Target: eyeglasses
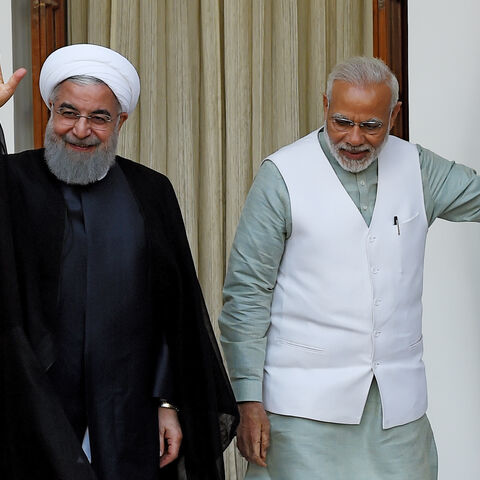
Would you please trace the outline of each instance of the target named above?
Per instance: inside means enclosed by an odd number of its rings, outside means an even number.
[[[59,120],[66,126],[73,127],[77,121],[81,118],[85,118],[90,124],[94,128],[98,130],[104,130],[108,128],[111,121],[112,123],[112,117],[107,114],[100,114],[82,115],[73,110],[63,107],[59,107],[61,108],[53,110],[59,115]]]
[[[340,132],[346,132],[350,131],[353,127],[357,125],[363,133],[370,134],[370,135],[379,133],[384,124],[378,120],[369,120],[361,122],[355,122],[343,116],[334,115],[330,117],[330,118],[335,129]]]

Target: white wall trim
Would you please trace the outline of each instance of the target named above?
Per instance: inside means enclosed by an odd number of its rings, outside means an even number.
[[[13,72],[12,68],[13,62],[12,39],[12,25],[11,0],[0,0],[0,44],[1,48],[0,53],[0,62],[2,69],[4,80],[8,80]],[[0,109],[0,122],[4,131],[8,152],[14,152],[14,119],[13,100],[11,99],[7,104]]]

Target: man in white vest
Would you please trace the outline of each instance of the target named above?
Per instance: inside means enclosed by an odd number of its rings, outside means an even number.
[[[324,99],[325,126],[270,155],[261,165],[246,202],[232,248],[224,290],[225,305],[220,318],[223,346],[241,416],[237,446],[249,463],[247,480],[433,480],[437,478],[437,455],[431,427],[426,416],[427,398],[422,339],[422,300],[424,251],[427,229],[437,217],[453,221],[480,221],[480,179],[474,171],[389,134],[400,109],[397,80],[385,64],[376,58],[357,57],[338,64],[330,74]]]

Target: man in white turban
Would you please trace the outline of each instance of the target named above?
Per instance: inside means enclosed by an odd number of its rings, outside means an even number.
[[[196,479],[223,479],[222,452],[231,439],[236,426],[236,407],[208,320],[175,195],[167,177],[116,155],[118,133],[139,100],[140,80],[131,62],[113,50],[95,45],[72,45],[53,52],[43,65],[39,80],[41,95],[51,113],[45,132],[45,149],[0,156],[1,279],[0,288],[2,331],[3,364],[1,397],[2,423],[6,448],[0,467],[2,478],[49,478],[115,480],[174,479],[186,474]],[[0,75],[0,107],[10,98],[26,70],[20,68],[5,85]]]

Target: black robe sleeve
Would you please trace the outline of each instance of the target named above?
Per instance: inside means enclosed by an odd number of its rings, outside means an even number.
[[[176,401],[174,389],[174,382],[171,362],[170,357],[169,347],[163,334],[160,341],[159,352],[157,356],[154,379],[154,383],[152,395],[159,400],[166,400],[170,403],[176,405]]]
[[[180,410],[179,416],[183,432],[182,457],[177,464],[177,475],[167,478],[187,478],[191,480],[220,480],[224,478],[223,451],[234,437],[238,421],[238,413],[235,400],[222,360],[209,318],[197,277],[180,210],[173,188],[167,178],[146,168],[123,159],[118,159],[118,163],[124,171],[144,213],[147,240],[151,250],[151,267],[150,278],[155,305],[154,310],[169,345],[173,375],[175,396]]]
[[[21,305],[10,217],[4,158],[0,156],[0,341],[1,367],[0,390],[0,478],[12,480],[29,480],[33,478],[41,478],[79,480],[92,480],[96,478],[66,417],[51,389],[45,370],[31,345],[24,328],[25,312]]]

